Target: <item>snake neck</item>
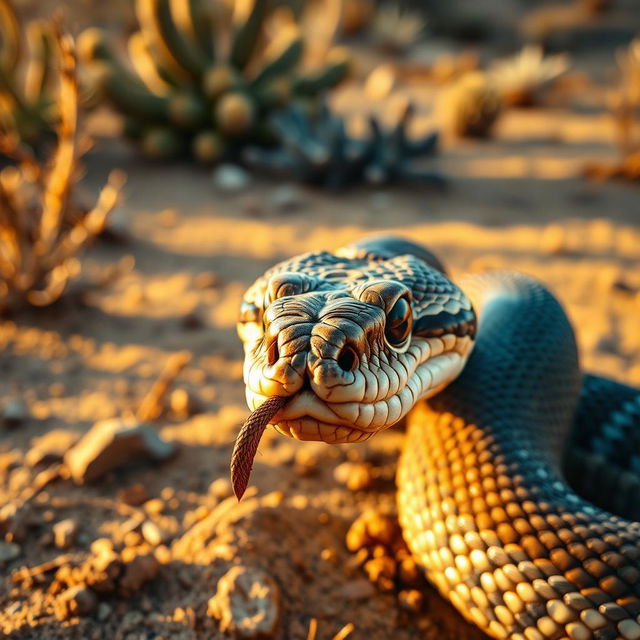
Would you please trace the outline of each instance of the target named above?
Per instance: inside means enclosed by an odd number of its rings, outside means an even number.
[[[481,313],[476,346],[461,376],[437,397],[418,405],[408,418],[407,443],[398,466],[399,514],[405,539],[435,586],[467,618],[493,637],[520,640],[623,638],[640,638],[640,525],[617,518],[579,498],[565,482],[560,469],[562,446],[570,431],[581,383],[573,332],[559,304],[541,285],[521,275],[494,274],[468,280],[463,285]]]

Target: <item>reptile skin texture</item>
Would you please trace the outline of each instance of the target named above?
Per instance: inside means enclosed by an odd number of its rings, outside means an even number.
[[[615,515],[578,496],[565,480],[562,463],[566,461],[576,485],[585,493],[603,477],[607,454],[640,433],[638,391],[590,375],[583,380],[579,372],[573,332],[559,304],[543,287],[525,276],[501,273],[469,279],[461,288],[471,295],[480,317],[476,346],[461,376],[438,396],[417,406],[408,417],[407,443],[398,468],[399,511],[404,537],[430,580],[463,615],[493,637],[534,640],[570,638],[574,640],[640,639],[640,524]],[[631,513],[638,511],[638,480],[631,470],[635,460],[627,445],[609,473],[608,489],[597,489],[595,503]],[[564,452],[575,444],[579,447],[571,455]]]
[[[361,442],[407,415],[407,434],[397,473],[399,519],[405,540],[427,577],[463,616],[492,637],[519,640],[640,640],[640,391],[580,371],[574,333],[560,304],[542,285],[527,276],[504,272],[471,276],[458,283],[450,282],[440,261],[423,247],[399,238],[369,238],[336,251],[305,254],[279,264],[256,281],[245,296],[239,330],[245,346],[245,379],[249,404],[254,410],[274,395],[288,398],[282,411],[272,416],[274,427],[289,437],[330,442]],[[411,333],[389,334],[389,327],[409,328]]]

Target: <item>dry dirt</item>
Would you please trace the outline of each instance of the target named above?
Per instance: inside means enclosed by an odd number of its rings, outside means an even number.
[[[450,265],[454,276],[493,267],[526,271],[549,285],[566,307],[576,330],[584,368],[640,386],[640,225],[637,185],[588,183],[578,174],[587,161],[614,158],[610,125],[601,108],[556,105],[543,109],[509,111],[500,122],[495,140],[446,146],[436,164],[452,181],[445,192],[399,188],[328,194],[296,186],[296,205],[283,212],[275,203],[283,182],[254,177],[250,187],[238,194],[217,191],[207,170],[179,164],[163,165],[143,161],[123,143],[109,138],[88,159],[87,191],[94,191],[112,165],[122,167],[129,175],[125,201],[116,214],[117,237],[101,241],[85,255],[84,282],[100,278],[111,264],[122,260],[122,274],[101,288],[77,288],[52,308],[23,311],[0,322],[0,404],[20,399],[28,414],[18,425],[0,427],[0,505],[17,504],[49,464],[33,467],[28,454],[35,438],[55,429],[82,434],[96,421],[133,412],[172,354],[186,349],[193,357],[173,385],[188,392],[193,406],[187,417],[171,409],[154,424],[162,437],[178,444],[178,455],[161,464],[131,463],[90,485],[78,486],[64,477],[53,480],[0,526],[17,556],[0,566],[0,631],[10,638],[226,638],[206,610],[219,578],[235,563],[265,570],[282,591],[282,615],[275,638],[305,639],[315,618],[318,640],[331,638],[342,629],[352,639],[480,638],[427,586],[424,606],[417,612],[403,609],[392,584],[368,589],[365,573],[345,546],[345,534],[356,517],[370,507],[394,513],[394,467],[405,434],[397,427],[362,445],[332,447],[288,440],[268,432],[261,443],[252,477],[253,493],[238,505],[229,497],[228,464],[235,435],[247,412],[243,397],[241,346],[233,328],[242,291],[272,263],[298,252],[338,246],[372,232],[390,231],[427,244]],[[59,591],[80,580],[52,570],[40,577],[17,581],[15,572],[62,556],[81,571],[95,539],[109,538],[124,561],[154,553],[159,565],[157,576],[100,592],[88,615],[74,615],[61,607]],[[333,473],[345,461],[360,463],[372,474],[361,491],[346,488]],[[72,519],[78,530],[65,550],[55,547],[54,524]],[[110,115],[96,115],[93,130],[106,133],[113,125]],[[430,91],[411,90],[423,100]],[[348,89],[339,100],[352,101]]]

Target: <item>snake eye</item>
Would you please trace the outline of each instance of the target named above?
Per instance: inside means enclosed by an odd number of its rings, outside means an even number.
[[[400,347],[405,343],[411,332],[412,324],[412,314],[410,305],[406,298],[400,297],[386,315],[385,338],[389,345],[396,348]]]

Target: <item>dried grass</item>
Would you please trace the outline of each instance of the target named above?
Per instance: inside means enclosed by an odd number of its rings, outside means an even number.
[[[54,37],[58,77],[57,105],[59,121],[56,127],[57,144],[48,163],[38,161],[31,150],[22,144],[16,135],[4,135],[0,140],[0,153],[11,158],[16,164],[0,171],[0,312],[27,303],[37,306],[52,304],[62,294],[68,281],[80,271],[78,255],[87,244],[104,229],[108,215],[117,203],[124,176],[119,172],[112,172],[94,207],[84,214],[73,200],[73,190],[80,176],[79,160],[88,147],[87,141],[78,134],[78,109],[79,95],[76,71],[76,57],[72,38],[56,30]]]

